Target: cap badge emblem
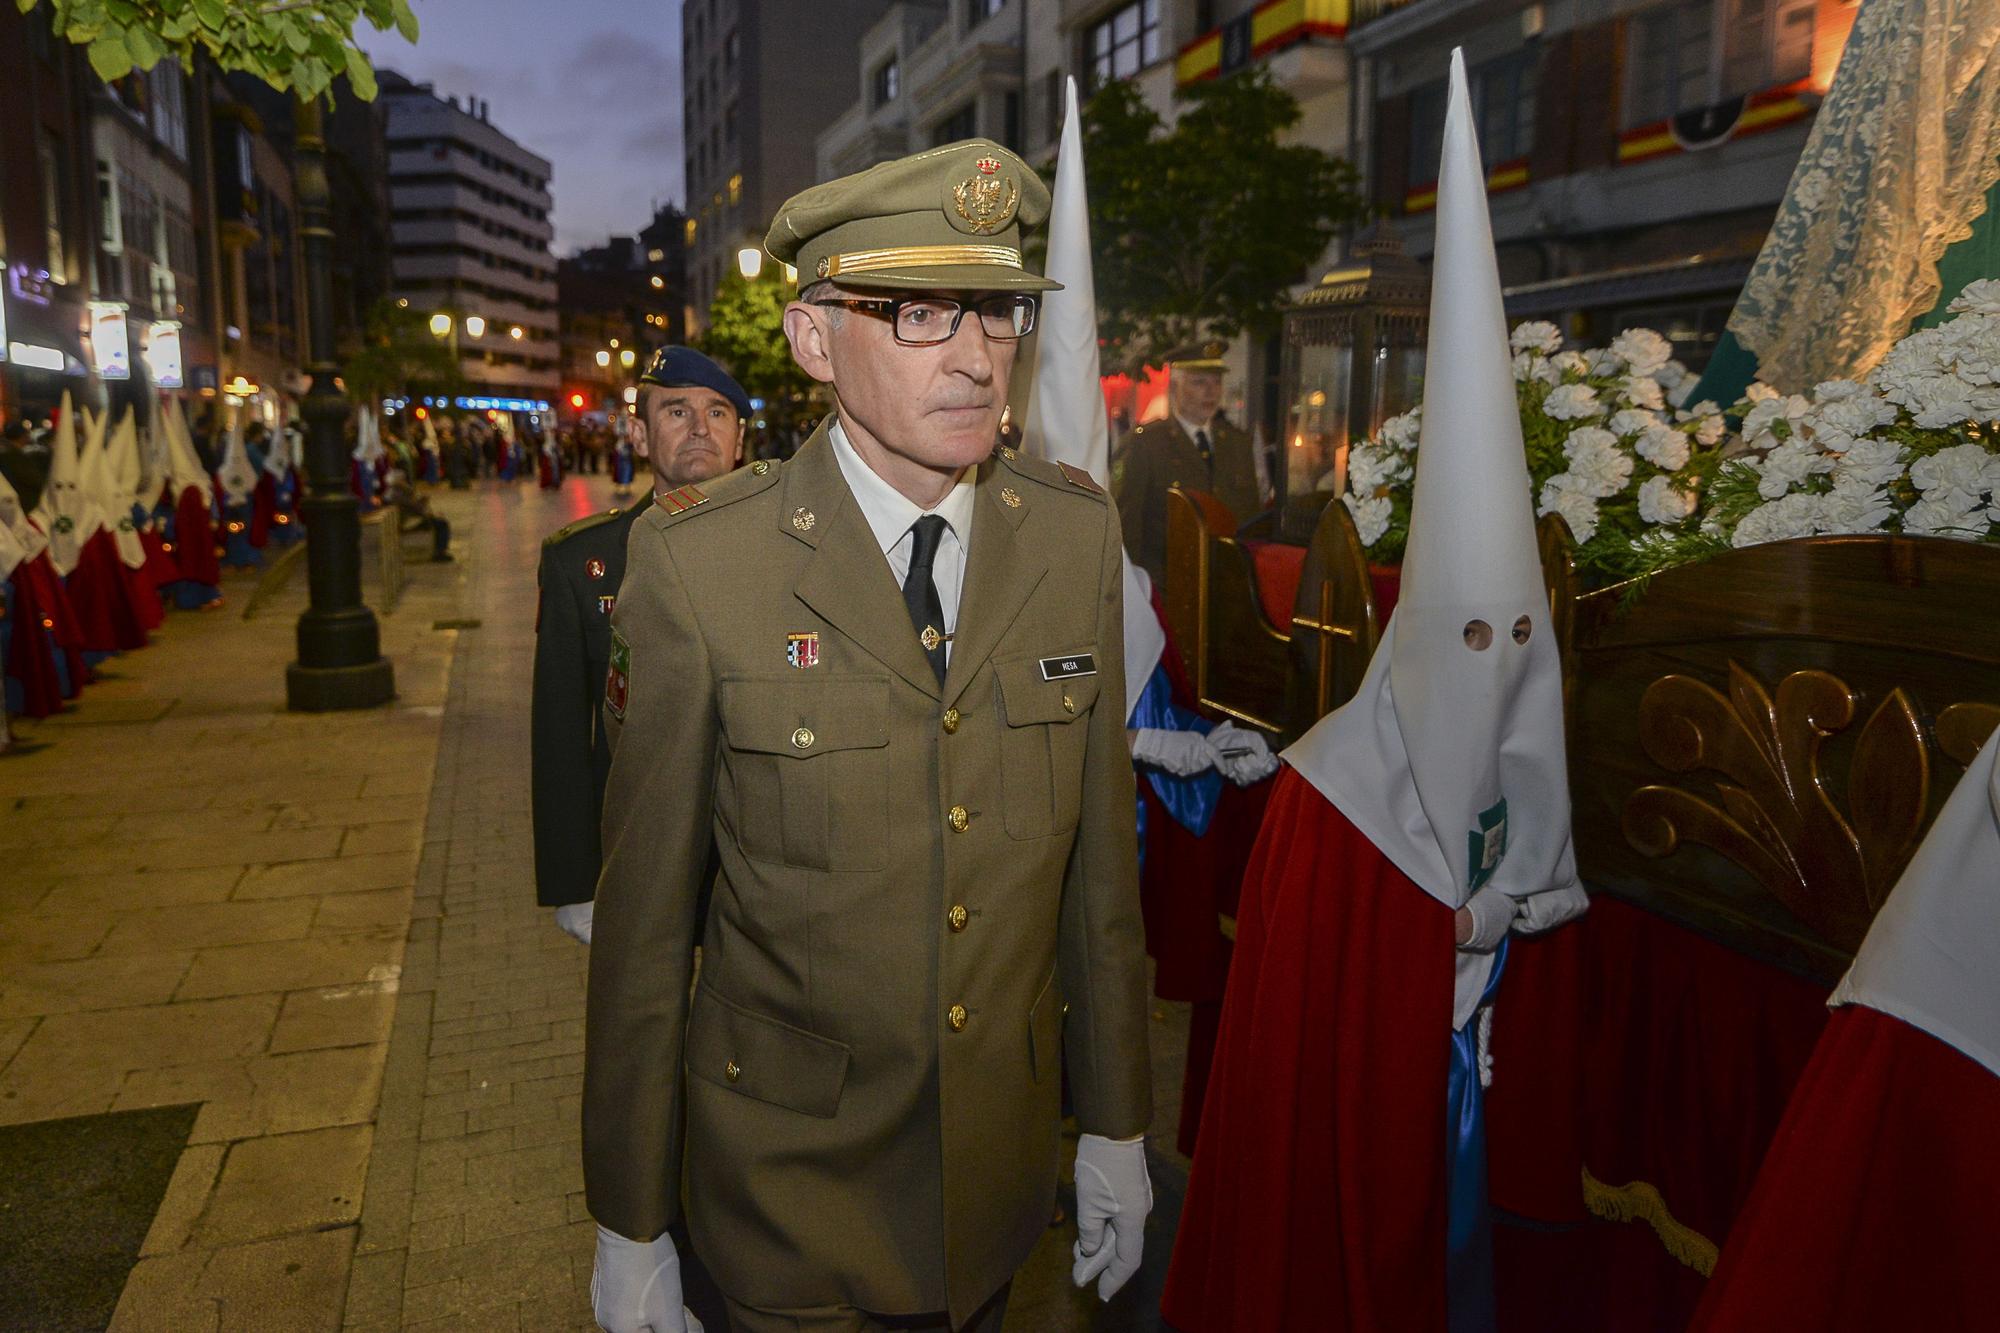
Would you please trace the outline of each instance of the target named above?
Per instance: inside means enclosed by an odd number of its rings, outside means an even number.
[[[1019,184],[1013,180],[993,175],[981,174],[957,182],[952,188],[954,206],[959,217],[975,235],[996,232],[1013,219],[1019,200]],[[989,159],[985,159],[978,166],[983,173]]]
[[[1020,495],[1011,487],[1003,487],[1000,492],[1000,498],[1008,508],[1019,508],[1022,502]]]
[[[807,669],[816,666],[819,661],[819,637],[817,632],[790,633],[787,637],[787,661],[792,668]]]
[[[594,580],[604,578],[606,571],[605,563],[600,559],[593,557],[586,562],[585,570],[587,577]]]
[[[816,521],[816,517],[811,509],[804,507],[798,507],[791,516],[792,526],[801,533],[808,532],[812,529]]]
[[[983,175],[993,175],[997,173],[1000,167],[1000,161],[990,156],[979,158],[975,165],[978,171]]]
[[[830,273],[830,257],[823,257],[818,261],[816,270],[819,277],[823,279],[827,278]]]
[[[919,635],[920,643],[926,652],[935,651],[941,643],[945,642],[949,636],[944,635],[934,626],[926,625]]]

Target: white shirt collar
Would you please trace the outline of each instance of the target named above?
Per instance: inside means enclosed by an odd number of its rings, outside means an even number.
[[[968,545],[975,493],[974,468],[968,467],[957,482],[931,511],[922,509],[875,473],[854,449],[836,417],[828,431],[838,466],[882,550],[887,553],[908,534],[913,524],[928,512],[941,516],[961,546]]]
[[[1206,424],[1198,425],[1176,413],[1175,419],[1186,434],[1190,441],[1194,441],[1198,431],[1208,431],[1213,440],[1213,417]]]

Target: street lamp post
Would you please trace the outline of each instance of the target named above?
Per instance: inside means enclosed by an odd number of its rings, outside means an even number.
[[[358,506],[349,488],[350,476],[342,432],[349,408],[334,382],[337,371],[330,304],[331,226],[321,103],[316,99],[299,99],[296,112],[295,186],[305,262],[309,387],[301,409],[305,420],[308,492],[301,504],[306,527],[310,602],[296,624],[297,660],[287,666],[287,704],[294,711],[324,711],[374,707],[394,696],[393,664],[381,655],[378,621],[361,599]]]

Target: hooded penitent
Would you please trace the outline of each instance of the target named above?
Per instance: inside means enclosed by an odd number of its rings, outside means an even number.
[[[35,521],[48,538],[48,552],[56,574],[66,576],[74,570],[85,543],[96,529],[100,513],[83,489],[75,416],[69,396],[65,392],[52,444],[48,476],[34,514]]]
[[[1316,726],[1284,756],[1412,881],[1447,907],[1460,908],[1478,891],[1494,890],[1524,904],[1525,924],[1539,930],[1581,910],[1584,898],[1573,861],[1560,666],[1538,557],[1528,477],[1481,166],[1456,53],[1440,169],[1425,405],[1400,597],[1355,698]],[[1466,955],[1460,969],[1455,1025],[1471,1015],[1490,967],[1490,955]]]
[[[166,502],[169,509],[176,507],[187,490],[192,487],[199,492],[200,502],[204,509],[213,502],[213,484],[194,447],[191,432],[177,402],[165,419],[168,450],[168,492]]]
[[[129,410],[119,421],[99,459],[97,482],[101,504],[105,511],[122,563],[130,569],[141,569],[146,563],[146,553],[133,517],[134,498],[140,491],[142,466],[136,423]]]
[[[238,430],[233,427],[226,432],[222,458],[216,474],[224,495],[225,504],[233,508],[247,503],[256,484],[257,474]]]

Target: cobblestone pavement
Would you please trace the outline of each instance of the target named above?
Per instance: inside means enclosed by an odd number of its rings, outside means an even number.
[[[28,733],[57,745],[0,767],[0,845],[26,850],[27,879],[0,888],[0,1124],[137,1106],[202,1102],[195,1128],[122,1299],[113,1329],[586,1330],[593,1227],[583,1207],[578,1142],[586,952],[534,904],[528,797],[529,690],[538,542],[551,529],[612,502],[605,480],[585,477],[552,496],[521,486],[439,494],[461,553],[456,567],[413,566],[403,603],[382,622],[400,693],[390,710],[323,719],[282,712],[282,671],[304,582],[246,624],[236,612],[171,618],[162,642],[121,662],[77,712]],[[1054,1226],[1015,1284],[1008,1331],[1151,1329],[1173,1216],[1163,1209],[1140,1280],[1107,1307],[1067,1284],[1072,1225]],[[1185,1028],[1180,1006],[1155,1005],[1156,1144],[1172,1144]],[[1186,1163],[1156,1150],[1156,1180],[1176,1208]]]

